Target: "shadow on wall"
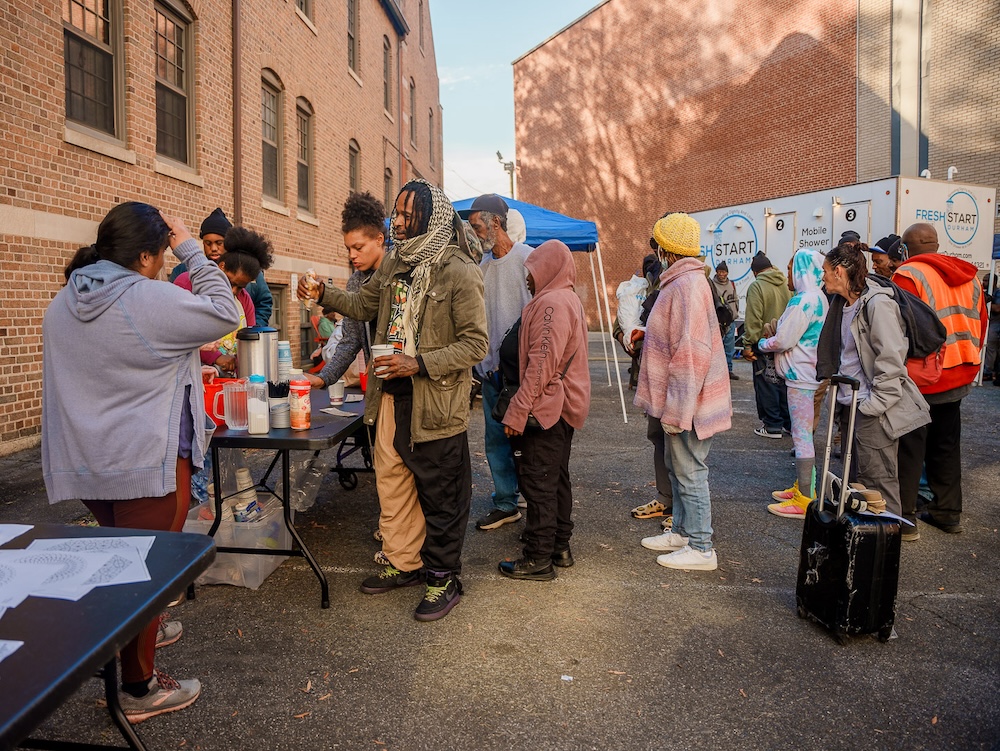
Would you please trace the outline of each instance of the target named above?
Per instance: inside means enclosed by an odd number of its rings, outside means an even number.
[[[796,19],[778,29],[760,19],[760,4],[749,21],[741,9],[726,17],[709,10],[695,20],[693,7],[667,15],[657,3],[617,1],[606,5],[515,65],[516,121],[520,195],[525,200],[598,223],[614,316],[614,292],[619,282],[629,277],[647,252],[652,223],[665,211],[692,211],[854,182],[856,160],[855,19],[855,3],[764,3],[765,9],[796,7]],[[577,285],[593,328],[598,328],[592,288],[582,283]],[[580,280],[590,278],[589,260],[577,258]],[[791,27],[808,28],[812,33],[781,33]]]

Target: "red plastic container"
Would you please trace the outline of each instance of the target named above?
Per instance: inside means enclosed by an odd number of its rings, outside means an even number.
[[[205,410],[210,419],[212,419],[215,424],[220,427],[225,425],[223,401],[221,398],[222,388],[224,383],[239,380],[239,379],[216,378],[210,383],[204,383]],[[219,413],[215,412],[217,394],[221,396],[218,401]]]

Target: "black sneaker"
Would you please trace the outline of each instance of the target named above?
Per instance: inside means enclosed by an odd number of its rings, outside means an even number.
[[[403,572],[389,564],[380,572],[376,575],[367,578],[360,584],[360,591],[367,594],[379,594],[397,589],[416,585],[420,583],[420,571]]]
[[[499,509],[495,509],[481,519],[476,522],[476,528],[480,530],[491,530],[496,529],[506,524],[516,522],[522,518],[521,511],[516,508],[511,511],[506,511]]]
[[[500,562],[498,568],[501,574],[509,578],[533,581],[550,581],[556,578],[556,573],[554,569],[552,560],[539,561],[527,557],[517,560],[508,559]]]
[[[460,601],[463,590],[460,580],[449,572],[442,575],[437,575],[441,572],[428,572],[426,580],[426,589],[424,597],[416,609],[414,615],[416,620],[425,622],[436,620],[445,617],[456,604]]]

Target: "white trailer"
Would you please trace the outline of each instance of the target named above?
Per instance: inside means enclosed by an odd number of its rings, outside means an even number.
[[[741,314],[745,308],[745,292],[753,277],[750,268],[751,259],[759,251],[766,253],[774,265],[784,272],[795,249],[808,248],[825,253],[831,249],[845,230],[855,230],[864,242],[871,245],[890,233],[900,234],[914,222],[927,222],[937,229],[941,252],[968,260],[984,271],[991,270],[994,220],[997,213],[996,188],[920,178],[896,177],[869,182],[692,213],[702,227],[701,244],[710,267],[726,260],[730,279],[735,282],[741,299]]]

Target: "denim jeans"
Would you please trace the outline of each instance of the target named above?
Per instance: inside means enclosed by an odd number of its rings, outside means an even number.
[[[708,480],[709,469],[706,462],[713,439],[699,440],[693,431],[685,431],[676,435],[667,435],[665,458],[670,471],[673,490],[673,532],[689,538],[689,546],[700,551],[712,550],[711,502]]]
[[[494,483],[494,491],[492,498],[495,508],[507,512],[516,511],[519,490],[512,449],[502,424],[493,419],[492,412],[499,395],[497,376],[484,377],[482,384],[482,399],[485,421],[485,450]]]
[[[729,372],[733,373],[733,360],[735,352],[735,331],[736,327],[735,322],[729,325],[723,337],[723,342],[727,365]]]

